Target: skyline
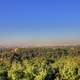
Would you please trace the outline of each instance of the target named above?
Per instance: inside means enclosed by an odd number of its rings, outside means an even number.
[[[80,11],[80,4],[79,6],[80,1],[78,0],[59,0],[40,0],[39,1],[35,0],[34,1],[32,0],[29,1],[23,0],[24,1],[20,0],[2,0],[4,1],[0,1],[0,45],[7,46],[16,46],[20,45],[25,46],[43,46],[48,45],[52,46],[57,45],[69,45],[80,44]]]

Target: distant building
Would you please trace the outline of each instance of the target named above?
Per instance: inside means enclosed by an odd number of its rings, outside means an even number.
[[[19,50],[19,48],[15,48],[10,51],[13,52],[17,53]]]
[[[15,48],[14,51],[14,52],[18,52],[19,50],[19,48]]]

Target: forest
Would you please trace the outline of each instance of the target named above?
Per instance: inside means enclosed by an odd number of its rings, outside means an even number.
[[[70,47],[54,48],[47,48],[44,47],[40,48],[23,48],[7,49],[0,49],[0,80],[80,80],[80,47]]]

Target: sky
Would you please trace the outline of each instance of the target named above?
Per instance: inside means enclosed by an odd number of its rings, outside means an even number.
[[[37,46],[52,45],[50,46],[58,45],[62,45],[66,44],[67,45],[80,44],[80,0],[0,0],[0,45],[7,46]]]

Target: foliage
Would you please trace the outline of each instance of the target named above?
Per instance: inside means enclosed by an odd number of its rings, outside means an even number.
[[[80,80],[80,48],[78,47],[74,47],[76,48],[26,48],[28,49],[24,48],[20,48],[16,51],[13,49],[5,49],[1,50],[0,57],[0,80]]]

